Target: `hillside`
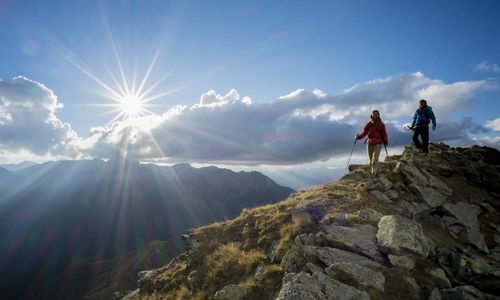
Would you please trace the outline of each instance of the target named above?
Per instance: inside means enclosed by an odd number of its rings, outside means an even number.
[[[186,229],[234,217],[244,208],[276,202],[287,197],[293,190],[278,185],[269,178],[257,172],[237,172],[213,167],[194,168],[189,165],[162,166],[141,164],[131,161],[80,160],[52,162],[31,166],[16,172],[4,171],[6,180],[0,180],[0,187],[5,186],[0,195],[0,288],[3,297],[10,299],[33,299],[44,289],[46,295],[51,295],[50,287],[60,290],[77,284],[79,288],[74,290],[77,296],[81,294],[83,286],[91,287],[95,279],[87,276],[88,270],[80,262],[84,259],[101,266],[103,261],[111,261],[129,252],[139,249],[156,240],[169,240],[167,255],[155,264],[143,266],[149,268],[160,266],[185,248],[180,236]],[[135,277],[116,286],[114,282],[102,282],[103,286],[115,286],[116,290],[134,287]],[[75,282],[55,279],[59,273],[73,271]],[[110,273],[123,269],[117,264],[108,264],[100,269]],[[116,276],[99,277],[104,280],[116,278]],[[108,266],[116,267],[113,271]]]
[[[285,201],[252,209],[246,209],[234,219],[190,230],[184,235],[188,249],[171,263],[161,268],[141,273],[138,289],[128,294],[124,299],[388,299],[497,299],[500,294],[500,153],[497,149],[479,147],[453,148],[443,144],[431,144],[429,157],[420,156],[411,145],[406,147],[402,155],[393,156],[381,164],[380,176],[371,176],[365,166],[350,166],[350,173],[339,180],[292,194]]]

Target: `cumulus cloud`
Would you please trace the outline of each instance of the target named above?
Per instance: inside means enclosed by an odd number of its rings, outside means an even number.
[[[222,96],[211,90],[202,95],[199,103],[191,106],[174,106],[162,115],[144,117],[139,120],[124,122],[108,127],[96,128],[90,138],[86,140],[91,155],[107,156],[116,154],[116,144],[128,155],[151,159],[162,158],[172,161],[209,162],[243,164],[292,164],[323,160],[350,150],[355,133],[359,131],[367,120],[370,110],[378,108],[386,119],[391,145],[398,146],[409,143],[411,134],[403,132],[399,120],[404,118],[410,121],[419,99],[425,96],[434,107],[439,121],[455,109],[473,102],[474,91],[490,88],[492,84],[487,81],[458,82],[447,84],[439,80],[430,79],[419,72],[370,81],[350,88],[337,95],[331,95],[319,90],[307,91],[300,88],[271,102],[257,104],[240,97],[235,89]],[[449,121],[439,122],[438,131],[432,133],[433,139],[458,143],[472,143],[471,133],[484,132],[488,129],[466,118],[460,121]]]
[[[484,137],[474,138],[474,144],[477,144],[482,146],[486,146],[495,148],[500,149],[500,137],[498,136],[482,136]]]
[[[263,164],[286,165],[322,161],[341,156],[350,151],[355,134],[364,126],[372,109],[379,109],[389,134],[389,142],[392,147],[399,147],[410,142],[411,134],[402,130],[404,124],[410,121],[420,98],[427,98],[433,107],[438,119],[438,130],[431,133],[431,139],[462,145],[478,142],[471,135],[484,134],[493,128],[495,123],[480,125],[467,118],[456,121],[453,111],[473,103],[475,91],[494,87],[490,81],[468,81],[447,83],[427,77],[419,72],[378,79],[356,85],[338,94],[328,94],[318,89],[311,91],[299,89],[270,102],[254,102],[248,97],[243,97],[234,89],[223,95],[211,90],[201,95],[199,102],[192,105],[175,105],[162,114],[156,114],[115,122],[108,126],[94,127],[87,138],[78,137],[71,129],[70,125],[57,118],[56,111],[62,107],[53,92],[41,84],[23,77],[16,78],[10,82],[0,81],[0,149],[5,153],[23,149],[39,156],[80,156],[110,158],[119,155],[150,161],[211,163],[249,165]],[[495,143],[494,137],[481,142]]]
[[[489,72],[500,73],[500,66],[495,63],[491,63],[487,61],[483,61],[474,67],[475,72],[476,71]]]
[[[497,118],[493,120],[486,121],[485,127],[495,131],[500,131],[500,118]]]
[[[57,101],[57,98],[53,92],[41,83],[22,77],[17,77],[10,81],[0,80],[0,152],[28,151],[39,156],[43,156],[48,154],[57,155],[64,155],[71,156],[76,154],[75,142],[77,138],[76,133],[72,130],[70,125],[61,121],[55,114],[58,109],[62,108],[62,104]]]

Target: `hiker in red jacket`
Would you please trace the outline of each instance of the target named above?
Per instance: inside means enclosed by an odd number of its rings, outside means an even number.
[[[382,144],[387,145],[388,143],[388,137],[386,131],[385,125],[380,118],[379,110],[373,110],[370,116],[371,120],[365,125],[363,131],[356,135],[356,139],[361,139],[368,135],[368,137],[365,142],[367,146],[367,152],[371,169],[371,173],[375,174],[377,170],[377,166]]]

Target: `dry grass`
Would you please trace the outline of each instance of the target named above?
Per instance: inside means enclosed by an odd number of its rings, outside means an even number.
[[[201,285],[202,287],[195,297],[205,299],[213,297],[214,293],[226,285],[231,284],[238,284],[247,277],[252,276],[255,269],[259,264],[265,260],[266,256],[262,251],[256,250],[245,251],[241,249],[241,245],[235,242],[231,242],[220,246],[211,254],[206,257],[203,264],[199,270],[202,274],[207,274],[203,277]]]

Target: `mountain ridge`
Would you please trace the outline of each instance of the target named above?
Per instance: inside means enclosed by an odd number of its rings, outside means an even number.
[[[170,239],[172,248],[180,250],[184,247],[180,236],[185,229],[233,217],[243,208],[274,202],[287,197],[294,190],[278,185],[267,177],[257,173],[237,173],[216,168],[199,169],[185,166],[177,167],[146,165],[131,161],[119,161],[83,160],[79,161],[59,161],[31,166],[17,172],[8,173],[13,179],[0,183],[5,186],[5,192],[0,195],[0,254],[0,288],[6,298],[18,299],[23,297],[20,293],[27,293],[24,298],[36,297],[46,283],[70,265],[84,258],[91,258],[95,261],[108,260],[138,248],[152,241]],[[21,288],[30,285],[29,289]]]
[[[379,166],[379,176],[370,176],[367,166],[351,165],[349,174],[339,180],[294,193],[285,200],[277,203],[245,210],[234,219],[208,225],[191,230],[185,234],[186,250],[169,265],[141,273],[138,288],[122,299],[364,299],[498,299],[500,292],[500,154],[498,150],[486,147],[452,148],[444,144],[430,144],[430,156],[423,156],[412,146],[407,146],[401,155],[391,156]]]

